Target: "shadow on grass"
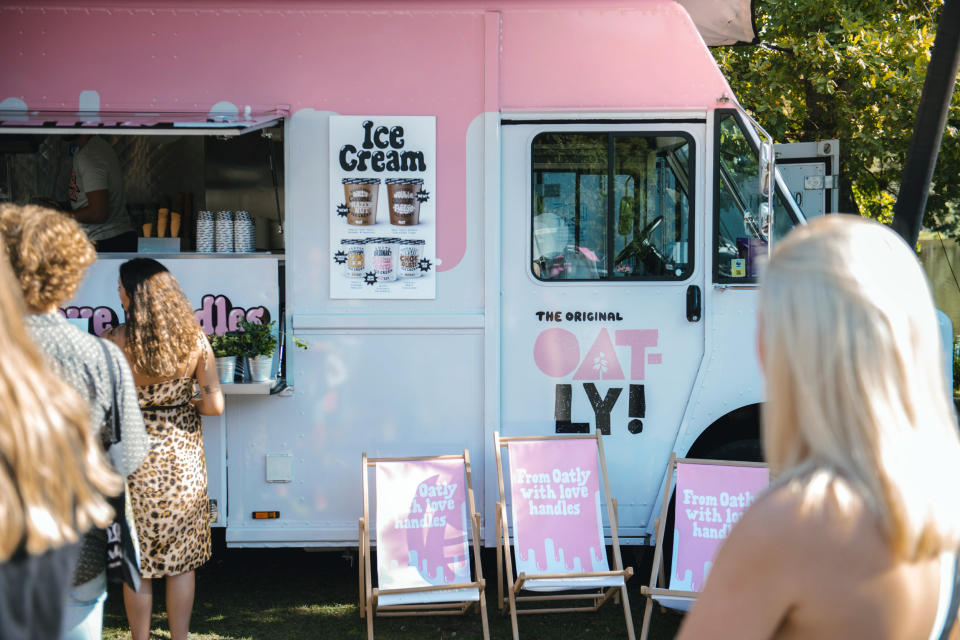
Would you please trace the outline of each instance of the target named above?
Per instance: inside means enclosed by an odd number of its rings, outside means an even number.
[[[197,572],[197,590],[191,627],[191,640],[292,640],[324,638],[337,639],[366,638],[366,625],[359,615],[356,552],[309,552],[299,549],[225,549],[221,532],[215,532],[214,559]],[[579,640],[626,637],[622,606],[609,603],[598,613],[546,614],[519,617],[520,635],[525,640]],[[475,608],[463,616],[376,618],[374,626],[377,637],[404,640],[482,638],[480,619]],[[493,548],[482,553],[491,638],[511,638],[509,618],[500,614],[496,602],[496,560]],[[636,575],[628,584],[633,621],[639,637],[644,603],[639,587],[649,574],[649,553],[638,548],[635,554],[626,551],[625,563],[634,565]],[[111,585],[105,611],[104,639],[115,640],[129,638],[120,589]],[[674,637],[682,617],[677,613],[654,611],[650,640],[666,640]],[[151,639],[169,638],[162,582],[155,583],[154,610]]]

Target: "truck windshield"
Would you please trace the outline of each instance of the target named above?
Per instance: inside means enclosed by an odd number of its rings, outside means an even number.
[[[717,160],[715,190],[715,280],[720,281],[756,281],[758,262],[757,257],[765,253],[769,234],[766,220],[761,219],[761,204],[766,201],[759,194],[759,165],[756,144],[735,112],[718,112],[717,131]],[[773,242],[780,240],[797,222],[779,186],[773,193]]]
[[[692,274],[691,229],[692,196],[689,178],[692,172],[692,139],[684,133],[564,133],[541,133],[532,142],[532,271],[539,280],[681,280]]]

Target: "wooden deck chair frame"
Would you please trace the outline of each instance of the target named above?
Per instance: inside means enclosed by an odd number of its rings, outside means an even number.
[[[472,605],[477,604],[480,612],[483,639],[490,640],[486,606],[485,586],[480,559],[480,546],[481,516],[476,510],[473,490],[469,452],[465,449],[461,455],[411,457],[369,458],[363,452],[362,459],[363,516],[359,521],[359,585],[360,617],[366,620],[368,640],[374,640],[373,615],[389,617],[435,615],[461,615],[466,613]],[[380,589],[373,587],[371,565],[368,469],[373,468],[380,462],[406,462],[448,460],[449,459],[463,459],[466,490],[466,494],[470,520],[475,578],[474,582],[396,589]],[[379,597],[386,594],[421,593],[453,589],[478,589],[480,599],[457,602],[386,605],[378,605]]]
[[[700,464],[720,466],[766,467],[763,463],[685,458],[677,458],[672,452],[664,480],[664,491],[660,515],[656,522],[656,542],[649,586],[645,585],[641,587],[641,594],[646,598],[640,640],[647,640],[653,608],[653,599],[660,597],[695,600],[699,594],[695,591],[672,590],[664,586],[666,577],[664,573],[665,569],[662,546],[665,534],[667,515],[671,494],[675,486],[676,470],[678,464]]]
[[[610,599],[621,599],[629,640],[635,640],[635,636],[626,583],[633,574],[633,567],[623,567],[618,535],[617,503],[615,498],[609,496],[610,490],[601,434],[507,437],[502,437],[496,431],[494,435],[499,492],[499,501],[496,505],[497,568],[498,580],[498,606],[501,612],[510,614],[513,639],[519,640],[517,616],[522,614],[581,612],[595,612]],[[524,441],[545,441],[566,439],[595,440],[611,534],[611,542],[614,567],[612,571],[526,575],[522,572],[514,581],[505,493],[502,449],[511,442]],[[524,596],[520,595],[525,582],[536,579],[597,578],[623,576],[622,586],[601,587],[586,593]],[[573,602],[585,600],[590,604],[583,606],[540,607],[519,609],[518,604],[541,601],[550,603]],[[575,591],[577,587],[572,587],[567,591]]]

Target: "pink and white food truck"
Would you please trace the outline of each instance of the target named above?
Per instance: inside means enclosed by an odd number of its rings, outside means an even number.
[[[143,238],[139,254],[102,254],[65,312],[96,334],[123,319],[116,291],[117,266],[134,255],[156,257],[176,273],[208,334],[234,329],[239,320],[281,321],[287,334],[308,342],[309,349],[277,352],[274,384],[229,384],[225,415],[204,420],[210,498],[229,546],[348,547],[357,543],[361,451],[373,456],[431,455],[470,450],[486,545],[494,545],[493,506],[497,496],[493,436],[601,431],[614,495],[618,499],[622,541],[648,543],[669,454],[736,457],[756,452],[762,385],[754,354],[757,256],[803,218],[776,176],[770,195],[761,196],[761,150],[769,149],[763,131],[745,114],[711,56],[708,45],[753,40],[749,0],[450,0],[285,0],[274,2],[157,0],[0,3],[0,199],[24,202],[38,196],[63,200],[70,174],[70,135],[93,133],[111,142],[124,168],[127,207],[138,228],[164,206],[184,215],[179,238]]]

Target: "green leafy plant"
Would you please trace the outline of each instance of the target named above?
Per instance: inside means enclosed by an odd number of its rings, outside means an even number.
[[[842,2],[758,0],[753,3],[760,46],[724,46],[711,49],[736,96],[778,142],[840,139],[839,185],[839,212],[863,214],[888,223],[891,219],[914,126],[917,106],[944,0],[922,1],[911,0]],[[924,218],[924,226],[960,237],[960,181],[956,180],[960,167],[960,85],[954,91]]]
[[[215,357],[233,357],[241,355],[241,349],[239,335],[235,332],[230,332],[223,334],[215,334],[209,337],[210,343]]]
[[[954,394],[960,394],[960,334],[955,339],[953,353],[953,378]]]
[[[274,331],[276,322],[271,322],[267,324],[259,324],[247,321],[240,321],[238,325],[242,331],[238,335],[240,346],[240,354],[247,357],[270,356],[274,354],[278,341]]]
[[[238,324],[241,331],[237,333],[239,344],[239,354],[246,357],[273,356],[278,342],[278,333],[275,320],[265,324],[259,324],[241,320]],[[298,349],[308,349],[307,343],[300,339],[285,333]]]

